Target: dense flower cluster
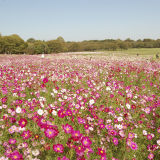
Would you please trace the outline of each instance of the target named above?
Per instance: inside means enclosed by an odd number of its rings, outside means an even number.
[[[144,59],[109,59],[106,57],[96,57],[91,59],[86,57],[62,56],[59,55],[41,59],[40,56],[22,56],[5,56],[0,59],[0,142],[1,146],[0,153],[0,160],[42,160],[46,159],[65,160],[123,160],[139,160],[141,159],[158,160],[160,156],[160,84],[160,62],[148,61]]]

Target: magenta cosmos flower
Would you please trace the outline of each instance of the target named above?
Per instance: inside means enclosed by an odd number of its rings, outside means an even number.
[[[106,154],[105,150],[101,149],[103,148],[98,148],[98,150],[97,154],[101,156],[106,156]]]
[[[77,146],[76,145],[75,150],[77,154],[77,155],[82,156],[83,155],[85,150],[83,146]]]
[[[90,147],[90,146],[92,143],[92,141],[87,137],[83,137],[81,141],[82,145],[85,147]]]
[[[16,139],[9,139],[8,143],[9,141],[9,144],[15,144],[16,143]]]
[[[24,138],[22,139],[29,139],[31,137],[31,133],[28,129],[27,131],[22,131],[24,132],[20,135]]]
[[[57,160],[70,160],[68,158],[64,156],[65,157],[60,158],[62,157],[58,157]]]
[[[78,131],[74,131],[74,129],[71,134],[72,134],[72,136],[73,140],[77,141],[78,140],[81,138],[82,134],[81,135],[79,129]]]
[[[137,144],[135,142],[131,142],[130,146],[132,150],[137,150],[138,148]]]
[[[63,125],[63,130],[66,131],[64,132],[68,134],[72,133],[73,129],[71,125],[67,124],[65,125]]]
[[[12,160],[23,160],[23,158],[21,154],[17,151],[13,151],[15,152],[12,152],[10,157],[11,159]]]
[[[43,83],[47,83],[48,82],[48,78],[44,78],[43,81]]]
[[[56,152],[63,153],[64,149],[63,145],[61,144],[55,144],[57,145],[53,145],[53,150]]]
[[[46,134],[44,135],[50,139],[56,137],[58,134],[59,133],[58,130],[50,128],[46,129],[44,133]]]
[[[115,146],[116,145],[117,147],[118,143],[118,139],[117,138],[113,138],[113,142]]]
[[[27,124],[27,120],[22,118],[18,121],[20,127],[22,128],[26,126]]]

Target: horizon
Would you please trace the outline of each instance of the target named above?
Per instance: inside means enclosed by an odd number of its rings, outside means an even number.
[[[7,0],[0,0],[0,33],[5,36],[6,35],[16,34],[26,41],[26,40],[30,38],[34,38],[38,40],[46,40],[44,41],[55,39],[61,35],[65,41],[72,41],[81,42],[79,41],[114,39],[119,39],[124,40],[128,38],[133,40],[144,39],[160,39],[160,16],[160,11],[158,6],[160,6],[160,1],[156,0],[143,0],[139,1],[137,0],[133,1],[123,0],[119,1],[115,0],[100,0],[102,1],[94,0],[80,0],[75,2],[74,0],[70,0],[66,2],[65,0],[58,1],[58,0],[50,1],[52,0],[26,0],[13,0],[15,1]]]

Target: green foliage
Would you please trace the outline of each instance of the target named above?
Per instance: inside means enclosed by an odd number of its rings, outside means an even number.
[[[99,40],[92,40],[77,42],[65,42],[64,38],[60,36],[57,39],[46,41],[47,42],[33,39],[35,38],[30,38],[25,42],[22,38],[15,34],[7,36],[2,36],[0,33],[0,53],[5,54],[3,53],[10,54],[20,54],[24,53],[31,54],[53,53],[68,52],[89,51],[101,51],[99,50],[106,51],[121,51],[119,50],[128,51],[128,49],[130,49],[149,48],[147,49],[156,48],[160,48],[160,39],[155,40],[149,39],[144,39],[142,40],[140,39],[136,41],[129,38],[125,40],[121,40],[119,39],[115,40],[111,39]],[[156,53],[155,53],[153,54],[158,54]]]
[[[65,50],[64,42],[63,42],[60,40],[51,40],[46,42],[48,46],[50,54],[51,53],[58,53],[66,51]]]
[[[27,47],[27,43],[23,42],[25,41],[17,35],[16,34],[12,34],[14,35],[6,36],[1,37],[0,42],[0,51],[1,53],[14,54],[19,54],[23,53],[25,48]]]

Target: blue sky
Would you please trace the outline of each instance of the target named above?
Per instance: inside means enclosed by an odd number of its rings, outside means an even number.
[[[34,37],[35,39],[48,40],[55,39],[59,36],[61,36],[67,41],[77,41],[99,39],[111,39],[109,38],[118,39],[125,39],[129,37],[133,39],[137,39],[150,38],[156,39],[160,38],[160,0],[0,0],[0,33],[3,35],[17,34],[26,40],[31,37]]]

